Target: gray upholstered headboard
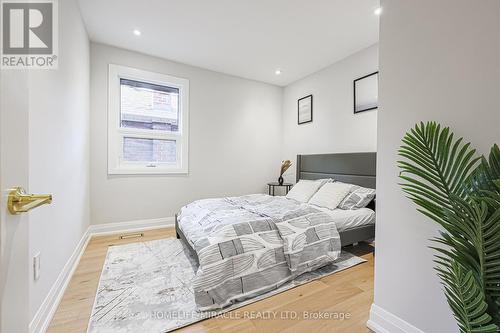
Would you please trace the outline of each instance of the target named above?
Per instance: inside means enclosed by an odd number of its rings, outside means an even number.
[[[361,186],[376,189],[376,152],[370,152],[368,153],[348,153],[328,154],[306,155],[297,155],[297,164],[296,179],[307,179],[311,180],[325,178],[332,178],[338,181],[354,184]]]

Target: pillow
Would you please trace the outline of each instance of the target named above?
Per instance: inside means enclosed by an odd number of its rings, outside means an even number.
[[[286,196],[286,198],[295,200],[306,204],[309,200],[323,184],[322,182],[305,180],[300,180],[297,184],[293,186]]]
[[[339,182],[335,182],[333,183],[327,183],[320,188],[311,198],[308,203],[318,206],[334,210],[350,192],[352,185]]]
[[[376,192],[374,189],[366,188],[359,186],[355,185],[351,185],[351,189],[349,194],[342,200],[338,206],[338,208],[342,209],[349,210],[357,209],[366,207],[375,197]]]
[[[323,184],[336,182],[335,181],[333,178],[323,178],[322,179],[318,179],[314,180],[317,182],[321,182]]]

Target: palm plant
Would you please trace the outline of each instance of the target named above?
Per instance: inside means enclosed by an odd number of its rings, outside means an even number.
[[[436,271],[441,279],[446,297],[456,319],[461,332],[466,333],[478,332],[487,333],[496,333],[500,331],[500,151],[496,143],[491,149],[488,159],[476,156],[476,151],[470,147],[470,143],[464,143],[462,138],[456,139],[448,127],[443,128],[435,122],[419,123],[404,136],[398,155],[405,159],[397,162],[400,168],[401,186],[406,195],[420,208],[416,209],[443,227],[440,236],[433,239],[436,245],[431,247],[435,252]]]

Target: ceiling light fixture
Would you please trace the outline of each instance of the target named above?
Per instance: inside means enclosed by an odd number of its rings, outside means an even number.
[[[134,28],[133,33],[135,36],[140,36],[141,35],[141,31],[137,30],[139,29],[135,29]]]
[[[379,7],[374,10],[374,14],[378,16],[381,15],[382,11],[382,7]]]
[[[281,75],[282,71],[280,69],[276,69],[275,72],[276,75]]]

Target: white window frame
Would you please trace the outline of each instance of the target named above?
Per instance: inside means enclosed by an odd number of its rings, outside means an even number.
[[[166,75],[113,64],[109,64],[108,91],[108,174],[188,174],[189,111],[189,80]],[[179,89],[179,129],[178,133],[159,130],[153,130],[126,128],[121,128],[121,112],[120,79],[127,79],[177,88]],[[176,163],[159,163],[125,162],[123,159],[123,143],[124,137],[132,137],[148,139],[163,139],[176,141],[176,152],[177,154]]]

